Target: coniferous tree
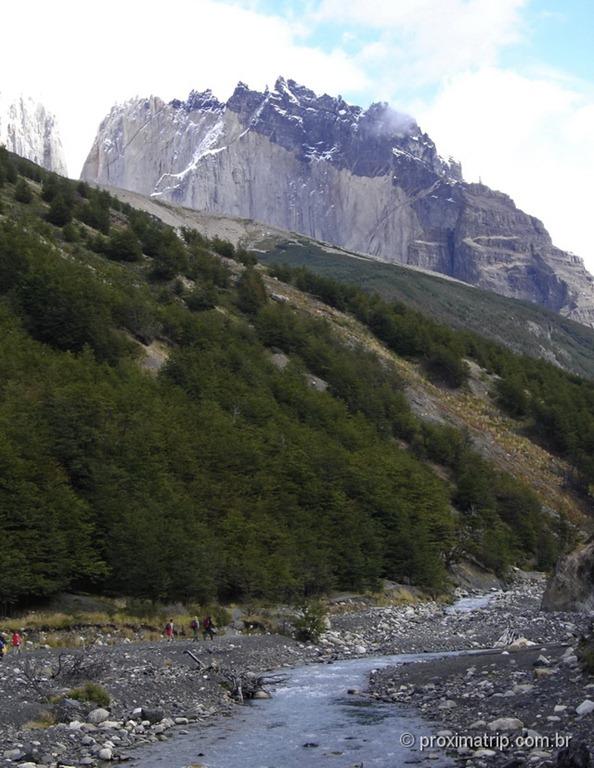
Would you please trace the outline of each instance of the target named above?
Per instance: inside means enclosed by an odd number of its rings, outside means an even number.
[[[14,199],[18,202],[26,204],[30,203],[32,201],[33,197],[31,190],[28,184],[23,177],[19,177],[18,181],[16,183],[14,193]]]
[[[252,267],[247,267],[242,274],[238,281],[237,289],[238,305],[242,312],[252,315],[256,314],[267,302],[267,292],[261,275]]]

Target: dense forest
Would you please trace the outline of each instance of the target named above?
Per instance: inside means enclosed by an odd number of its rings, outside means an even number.
[[[304,269],[277,264],[270,270],[275,276],[317,296],[333,307],[351,313],[372,330],[374,334],[399,355],[421,362],[430,378],[454,387],[462,386],[469,376],[465,359],[472,359],[487,371],[498,375],[497,399],[500,405],[511,415],[526,422],[525,426],[530,435],[570,462],[576,469],[575,483],[585,495],[594,496],[594,383],[568,373],[553,365],[537,358],[516,354],[504,347],[470,332],[450,329],[400,302],[387,302],[356,287],[342,284]]]
[[[435,591],[444,589],[447,563],[468,554],[501,574],[513,563],[551,567],[567,532],[563,521],[542,514],[539,499],[525,485],[495,469],[475,453],[465,435],[450,427],[420,422],[411,412],[397,376],[368,351],[342,342],[328,323],[271,300],[253,255],[189,229],[181,234],[97,189],[56,176],[0,150],[0,602],[13,603],[73,587],[154,599],[293,599],[334,589],[373,589],[385,578],[409,581]],[[503,376],[498,397],[515,415],[532,419],[532,429],[575,462],[581,477],[592,480],[592,385],[539,362],[517,358],[487,341],[450,331],[408,311],[305,273],[275,270],[277,275],[353,314],[397,353],[421,359],[429,375],[456,387],[465,383],[465,355]],[[148,369],[145,361],[158,344],[165,364]]]

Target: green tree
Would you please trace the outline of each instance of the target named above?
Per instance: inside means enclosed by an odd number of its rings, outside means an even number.
[[[26,204],[30,203],[32,201],[33,197],[30,187],[23,177],[19,177],[19,178],[15,186],[14,195],[14,199],[18,202]]]
[[[251,315],[255,315],[266,304],[268,299],[266,289],[261,275],[252,267],[247,267],[239,278],[237,286],[237,300],[238,306],[242,312]]]
[[[142,259],[142,251],[140,243],[134,231],[129,227],[125,227],[114,231],[110,237],[107,244],[107,255],[112,259],[117,261],[134,262]]]
[[[47,220],[52,224],[59,227],[63,227],[71,222],[72,218],[72,205],[63,195],[58,194],[52,198],[49,209],[46,215]]]

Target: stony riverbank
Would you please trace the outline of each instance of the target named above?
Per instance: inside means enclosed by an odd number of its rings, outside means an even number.
[[[584,768],[588,765],[587,750],[594,749],[594,677],[581,670],[576,654],[580,636],[590,631],[591,619],[573,614],[542,614],[539,609],[541,583],[535,578],[516,584],[509,592],[495,595],[489,608],[442,617],[436,624],[436,636],[441,636],[441,649],[445,650],[453,638],[452,631],[458,626],[460,639],[466,638],[466,647],[492,647],[507,629],[507,636],[496,651],[439,659],[380,670],[371,675],[370,690],[372,697],[415,711],[434,724],[435,743],[423,751],[417,743],[410,760],[422,760],[441,746],[459,763],[466,766],[505,766],[514,768],[557,764],[560,751],[571,739],[583,745],[582,753],[571,763],[559,764]],[[450,633],[441,631],[449,624]],[[436,650],[437,642],[427,649]]]
[[[126,759],[134,747],[167,739],[192,727],[198,727],[218,716],[233,714],[238,709],[225,685],[231,673],[260,673],[302,663],[326,663],[338,658],[412,652],[489,648],[508,629],[540,645],[573,644],[588,622],[575,616],[539,615],[538,608],[544,584],[543,577],[518,575],[515,585],[506,592],[495,590],[470,610],[452,610],[440,603],[427,602],[406,606],[372,607],[336,615],[317,645],[305,645],[278,634],[247,635],[229,634],[211,642],[133,643],[97,647],[86,651],[31,651],[19,657],[10,655],[0,664],[0,768],[11,766],[89,766]],[[373,676],[373,695],[413,708],[441,723],[439,700],[454,701],[458,684],[462,702],[467,691],[458,677],[441,691],[440,682],[418,694],[416,682],[401,690],[402,669]],[[491,683],[497,676],[504,693],[523,683],[505,665],[510,657],[498,655],[492,660],[493,674],[479,676]],[[69,696],[88,679],[101,686],[110,697],[108,704],[76,701]],[[579,672],[568,663],[557,664],[554,656],[550,667],[561,671],[542,675],[542,682],[552,687],[565,685],[565,672],[577,678]],[[499,688],[493,683],[492,694],[484,699],[498,701]],[[433,677],[447,666],[434,665]],[[471,662],[464,661],[464,682]],[[186,652],[195,652],[199,666]],[[437,709],[430,703],[437,696]],[[508,704],[510,695],[500,700]],[[484,685],[479,690],[491,693]]]
[[[167,739],[173,734],[196,724],[207,722],[215,716],[231,714],[237,706],[227,687],[228,674],[238,673],[259,675],[266,671],[318,659],[318,650],[277,635],[220,637],[213,642],[190,643],[182,641],[96,647],[88,651],[37,651],[17,656],[10,654],[0,665],[0,766],[71,766],[96,765],[99,761],[123,761],[133,747]],[[78,701],[69,696],[87,680],[91,680],[109,694],[109,703]],[[185,651],[190,650],[198,660],[198,665]]]

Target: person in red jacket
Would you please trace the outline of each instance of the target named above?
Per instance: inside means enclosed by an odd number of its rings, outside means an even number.
[[[173,619],[171,619],[166,623],[164,632],[167,642],[172,642],[174,639],[174,626]]]
[[[19,632],[15,630],[12,635],[11,644],[12,648],[15,653],[20,653],[22,644],[22,638]]]
[[[205,641],[208,635],[211,640],[214,638],[215,630],[213,622],[211,616],[207,615],[203,620],[202,624],[203,632],[203,637]]]

